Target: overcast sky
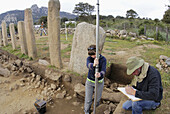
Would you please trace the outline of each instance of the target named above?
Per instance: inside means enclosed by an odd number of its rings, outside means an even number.
[[[170,0],[99,0],[100,6],[100,14],[103,15],[112,15],[115,17],[119,15],[125,17],[126,15],[126,11],[132,9],[137,12],[137,13],[141,18],[146,17],[154,19],[156,18],[160,19],[164,18],[163,17],[164,12],[169,8],[165,7],[165,5],[170,5]],[[43,6],[48,7],[48,1],[50,0],[3,0],[3,3],[1,0],[0,7],[0,14],[10,10],[14,10],[18,9],[19,10],[23,10],[27,8],[30,8],[33,4],[37,4],[39,8]],[[79,2],[88,3],[96,7],[97,0],[60,0],[61,7],[61,11],[69,12],[70,14],[74,10],[75,4],[78,4]],[[96,12],[92,13],[95,14]]]

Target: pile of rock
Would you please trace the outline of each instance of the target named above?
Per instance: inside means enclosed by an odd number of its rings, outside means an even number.
[[[169,73],[170,71],[170,58],[164,55],[160,55],[159,60],[159,61],[156,65],[156,66],[159,70],[166,71],[164,72]]]
[[[68,74],[64,74],[63,72],[54,70],[55,69],[50,69],[46,68],[45,73],[44,75],[37,74],[34,70],[30,62],[23,60],[25,61],[18,59],[13,59],[8,56],[4,54],[0,54],[0,62],[2,65],[1,67],[11,72],[7,75],[9,76],[13,75],[14,76],[22,76],[22,78],[14,85],[9,88],[10,92],[16,90],[21,87],[24,88],[24,91],[34,91],[38,93],[38,99],[42,99],[47,101],[49,106],[53,106],[54,99],[64,99],[69,100],[73,98],[77,99],[78,100],[71,103],[76,106],[80,105],[80,103],[84,103],[85,92],[85,88],[84,83],[86,82],[82,80],[80,76],[79,77],[75,76],[71,76]],[[105,78],[105,82],[104,89],[102,93],[102,103],[98,109],[97,107],[97,111],[108,113],[113,113],[121,99],[122,95],[117,89],[117,87],[124,86],[126,86],[115,83],[111,83],[110,79]],[[74,94],[70,93],[70,89],[74,91]],[[0,83],[4,83],[6,82],[2,82]],[[4,76],[6,75],[5,73]]]
[[[61,28],[60,30],[60,34],[65,34],[67,31],[67,34],[74,34],[75,30],[75,28]]]
[[[114,30],[108,29],[110,30],[106,30],[106,36],[111,37],[116,37],[122,39],[128,39],[126,38],[131,37],[131,39],[129,40],[133,41],[138,39],[143,40],[154,40],[154,38],[147,38],[147,37],[143,35],[139,36],[135,33],[131,32],[127,32],[126,30],[116,30],[118,29]]]

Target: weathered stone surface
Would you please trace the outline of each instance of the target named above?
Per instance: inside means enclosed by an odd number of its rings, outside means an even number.
[[[51,65],[53,65],[57,67],[58,68],[62,68],[61,54],[60,49],[61,49],[60,42],[60,4],[59,0],[50,0],[48,4],[48,33],[49,45],[50,57]]]
[[[35,37],[33,29],[33,23],[32,12],[30,8],[29,8],[25,10],[25,18],[24,19],[25,23],[26,37],[27,42],[28,54],[29,57],[36,58],[37,56],[37,51],[36,46]]]
[[[2,26],[1,24],[2,28],[2,32],[3,40],[3,45],[6,46],[8,45],[7,33],[6,22],[4,21],[2,21]]]
[[[13,50],[17,49],[16,39],[15,34],[14,24],[12,23],[9,24],[10,33],[12,44],[12,46]]]
[[[168,57],[164,55],[160,55],[159,59],[160,57],[160,60],[164,60],[168,59]]]
[[[50,79],[55,81],[59,80],[62,76],[62,74],[58,72],[54,72],[51,70],[47,69],[46,71],[45,69],[45,76]]]
[[[129,40],[134,41],[137,39],[133,37]]]
[[[160,62],[156,64],[156,66],[159,70],[163,70],[162,69]]]
[[[170,58],[167,58],[165,62],[168,66],[169,68],[170,64]]]
[[[75,85],[74,88],[74,92],[75,92],[84,97],[85,95],[85,86],[83,84],[79,83]]]
[[[102,104],[97,107],[96,108],[96,114],[104,114],[104,110],[105,112],[109,107],[109,106],[105,104]]]
[[[19,21],[18,24],[18,32],[20,41],[21,51],[22,53],[27,55],[28,53],[27,45],[26,38],[25,25],[23,21]]]
[[[132,37],[137,37],[136,33],[130,32],[129,31],[129,36]]]
[[[119,92],[113,92],[111,93],[104,91],[102,93],[102,99],[111,101],[119,103],[117,102],[120,102],[121,98],[121,93]]]
[[[51,88],[54,90],[58,87],[54,84],[51,84]]]
[[[55,96],[57,97],[55,98],[62,99],[65,97],[66,93],[66,91],[61,92],[63,93],[59,93]]]
[[[83,22],[79,24],[78,23],[73,39],[72,48],[71,52],[70,63],[69,65],[71,70],[80,74],[82,74],[87,73],[87,69],[88,70],[86,66],[86,58],[88,57],[88,53],[87,49],[90,45],[95,44],[96,44],[96,26],[91,24],[85,23],[87,22]],[[105,40],[105,33],[104,29],[100,27],[99,30],[100,35],[99,36],[99,49],[100,53],[102,51]]]
[[[0,29],[0,48],[2,45],[2,34]]]
[[[65,98],[68,100],[73,99],[71,98],[73,97],[69,96]]]
[[[112,112],[114,112],[114,111],[117,106],[115,104],[111,103],[110,102],[109,106]]]
[[[0,67],[0,75],[5,76],[3,77],[8,77],[10,75],[10,71],[7,69],[5,69]]]
[[[69,75],[65,75],[63,81],[67,82],[71,82],[71,77]]]
[[[73,102],[72,104],[75,106],[79,106],[80,104],[80,102]]]
[[[41,65],[44,65],[47,66],[51,64],[45,60],[39,59],[38,63]]]
[[[120,32],[120,35],[127,35],[127,31],[125,30],[120,30],[119,34]]]
[[[24,64],[23,63],[22,61],[18,59],[18,60],[15,61],[16,65],[19,67],[20,67]]]
[[[122,98],[120,102],[113,113],[114,114],[125,114],[125,111],[122,107],[123,103],[127,100],[128,100],[126,96],[124,95],[122,95]]]

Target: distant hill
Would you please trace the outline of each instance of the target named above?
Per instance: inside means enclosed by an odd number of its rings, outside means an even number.
[[[5,20],[7,24],[12,23],[17,23],[19,21],[23,21],[24,19],[24,10],[11,10],[13,11],[8,11],[4,13],[0,14],[0,25],[3,19],[4,20]],[[48,8],[46,7],[42,7],[40,8],[35,4],[31,6],[33,18],[34,22],[37,22],[39,18],[43,16],[47,16],[48,14]],[[69,19],[73,19],[77,17],[76,15],[69,13],[60,11],[62,12],[60,12],[60,16],[61,18],[65,17]]]

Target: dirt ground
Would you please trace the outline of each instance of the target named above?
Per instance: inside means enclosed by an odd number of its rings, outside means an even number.
[[[23,77],[21,76],[11,76],[7,78],[0,76],[0,98],[0,114],[24,114],[28,113],[29,114],[33,113],[33,114],[38,112],[34,106],[34,104],[37,98],[40,98],[39,94],[37,92],[39,88],[37,89],[31,89],[33,90],[27,89],[31,87],[28,85],[22,86],[24,87],[18,86],[19,84],[19,80]],[[76,106],[72,103],[76,101],[75,97],[70,100],[62,99],[54,99],[53,102],[55,102],[51,105],[47,104],[47,113],[45,114],[55,114],[53,113],[60,114],[82,114],[83,112],[83,103],[81,103],[78,105]],[[13,87],[16,89],[11,89],[11,87]]]
[[[19,87],[15,85],[19,84],[19,80],[23,77],[21,76],[12,76],[11,74],[11,76],[7,78],[0,76],[0,114],[27,114],[25,113],[32,114],[30,113],[34,114],[38,112],[34,106],[34,102],[35,102],[37,98],[40,98],[38,91],[40,90],[36,89],[31,89],[33,90],[27,89],[31,86],[30,85],[26,85],[22,87],[20,85]],[[52,105],[47,104],[47,113],[45,114],[83,114],[83,102],[79,103],[81,104],[73,105],[73,102],[77,102],[76,101],[75,97],[70,100],[64,99],[54,99],[54,100]],[[112,62],[121,63],[121,64],[125,64],[126,60],[131,56],[141,56],[140,52],[144,52],[144,49],[142,49],[146,47],[149,48],[161,48],[160,46],[149,44],[150,45],[146,45],[138,46],[130,50],[131,49],[126,49],[115,52],[117,54],[113,55],[108,55],[102,54]],[[67,45],[63,45],[65,44],[61,45],[61,49],[63,49],[67,47]],[[15,89],[11,90],[11,87],[16,87]],[[110,50],[104,50],[104,52],[108,52]],[[67,65],[65,64],[64,64],[65,66]]]

